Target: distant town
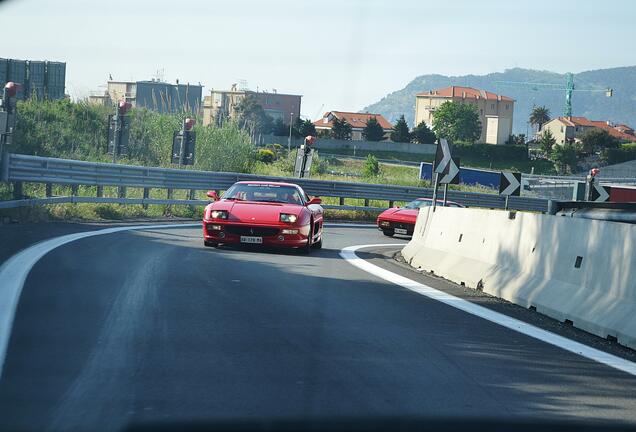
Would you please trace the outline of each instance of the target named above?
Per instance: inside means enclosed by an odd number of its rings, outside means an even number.
[[[545,106],[537,105],[526,122],[532,126],[532,133],[513,135],[513,123],[517,101],[508,95],[494,93],[488,89],[456,85],[430,89],[422,88],[414,100],[413,127],[406,123],[404,114],[392,123],[381,112],[347,112],[331,106],[320,118],[301,118],[302,95],[286,93],[275,89],[270,91],[250,90],[244,83],[234,84],[228,89],[211,88],[204,91],[204,85],[178,81],[169,83],[158,77],[147,80],[127,81],[117,80],[110,76],[103,90],[93,92],[85,101],[91,104],[110,108],[122,100],[134,108],[143,108],[165,114],[190,114],[199,118],[203,126],[220,125],[225,121],[247,116],[246,110],[258,109],[261,117],[246,123],[256,144],[265,144],[285,140],[266,136],[288,137],[310,134],[322,139],[359,142],[358,148],[363,148],[365,142],[395,143],[395,150],[404,151],[398,144],[405,143],[434,144],[438,135],[442,134],[451,141],[493,145],[525,145],[531,155],[552,160],[566,172],[600,163],[600,152],[606,148],[614,148],[624,143],[636,142],[633,126],[622,123],[614,123],[612,119],[592,119],[571,114],[571,91],[565,86],[566,102],[564,115],[554,117]],[[30,98],[55,100],[69,97],[65,92],[66,63],[60,62],[6,59],[0,59],[0,83],[12,81],[22,84],[17,98],[21,100]],[[630,147],[628,155],[618,156],[618,160],[636,157],[635,152]],[[607,96],[611,97],[613,90],[607,88]]]

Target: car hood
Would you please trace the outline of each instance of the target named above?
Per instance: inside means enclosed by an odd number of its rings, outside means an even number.
[[[380,218],[398,221],[415,222],[419,213],[419,209],[392,208],[382,213],[379,217]]]
[[[242,222],[247,223],[251,222],[258,223],[279,223],[281,213],[293,214],[299,216],[304,207],[296,204],[272,203],[268,203],[248,201],[240,201],[222,200],[211,204],[210,208],[214,210],[225,210],[229,212],[229,221]]]

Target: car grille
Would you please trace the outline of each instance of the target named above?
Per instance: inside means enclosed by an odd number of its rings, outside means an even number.
[[[272,236],[278,234],[279,230],[278,228],[266,227],[256,227],[233,225],[227,225],[225,228],[226,231],[232,234],[246,236]]]

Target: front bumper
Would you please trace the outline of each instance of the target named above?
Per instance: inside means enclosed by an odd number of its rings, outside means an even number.
[[[230,222],[217,220],[203,220],[203,236],[205,241],[226,244],[253,244],[276,247],[301,247],[307,244],[310,229],[310,225],[302,226],[294,226],[290,224],[281,225],[271,224],[267,225]],[[263,243],[247,243],[241,242],[241,236],[250,237],[260,237]],[[283,230],[297,230],[297,233],[291,234]]]
[[[413,224],[406,222],[401,222],[393,221],[385,219],[377,219],[377,225],[379,230],[395,231],[395,229],[402,229],[406,230],[406,235],[412,235],[414,231],[415,224]]]

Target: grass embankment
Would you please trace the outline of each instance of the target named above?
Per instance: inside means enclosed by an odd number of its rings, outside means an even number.
[[[499,160],[479,155],[461,155],[460,162],[462,167],[512,171],[518,172],[551,175],[556,174],[553,162],[543,159],[526,160],[520,159],[503,159]],[[355,156],[362,157],[372,154],[379,159],[402,161],[421,162],[433,162],[434,155],[379,151],[365,150],[356,150]],[[327,153],[347,156],[354,156],[353,149],[330,149],[323,152]]]

